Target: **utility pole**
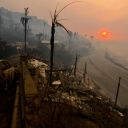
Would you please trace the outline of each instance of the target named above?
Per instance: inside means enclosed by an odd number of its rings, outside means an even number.
[[[29,18],[28,15],[29,11],[27,10],[30,8],[24,8],[25,12],[25,13],[24,17],[21,17],[21,23],[23,24],[24,30],[24,44],[25,42],[24,51],[26,55],[26,43],[27,37],[26,39],[27,35],[27,29],[28,21],[30,20],[30,16]]]
[[[119,77],[119,80],[117,89],[115,102],[114,106],[116,107],[118,98],[120,87],[121,77]]]

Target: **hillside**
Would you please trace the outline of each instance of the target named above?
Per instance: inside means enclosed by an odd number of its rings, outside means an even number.
[[[0,7],[0,38],[4,40],[15,42],[16,41],[23,41],[23,27],[20,21],[21,17],[25,16],[24,15],[23,13],[17,12],[13,12],[6,9],[2,7]],[[51,32],[50,33],[51,26],[43,19],[39,19],[38,17],[34,16],[30,16],[31,19],[29,20],[28,31],[28,42],[30,43],[34,42],[35,44],[38,40],[35,34],[42,33],[42,40],[50,40]],[[57,40],[66,45],[69,45],[69,41],[72,49],[72,45],[74,45],[73,49],[74,48],[78,50],[79,48],[83,48],[83,45],[85,49],[90,48],[90,41],[84,37],[82,37],[76,32],[71,32],[70,36],[62,29],[58,27],[56,27],[55,41],[56,40]]]
[[[62,29],[58,27],[56,27],[55,40],[59,42],[59,44],[55,46],[55,63],[60,63],[65,65],[69,65],[73,63],[74,63],[75,58],[76,54],[81,56],[85,56],[89,54],[89,53],[93,48],[90,41],[85,37],[80,36],[77,32],[71,32],[70,30],[70,35],[69,35]],[[44,20],[40,19],[35,16],[30,16],[30,20],[29,20],[27,37],[28,47],[31,48],[38,48],[33,50],[29,49],[28,52],[31,54],[36,54],[41,57],[42,57],[47,60],[49,60],[50,48],[49,46],[50,42],[51,32],[50,33],[51,26]],[[16,43],[17,42],[21,42],[24,46],[24,33],[23,26],[20,21],[21,17],[25,16],[24,15],[23,13],[17,12],[13,12],[1,7],[0,10],[0,37],[1,41],[7,42],[7,44],[12,45]],[[3,51],[1,54],[1,57],[8,57],[8,55],[11,55],[17,53],[16,49],[14,48],[13,47],[13,52],[12,54],[11,50],[6,49],[6,44],[3,45],[1,42],[0,46],[1,44],[0,50]],[[39,44],[39,40],[36,35],[40,33],[42,33],[42,37],[41,38],[42,42],[46,40],[49,44],[43,44],[39,47],[37,47],[38,42]]]

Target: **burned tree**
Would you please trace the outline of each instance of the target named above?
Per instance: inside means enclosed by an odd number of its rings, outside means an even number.
[[[53,16],[51,13],[50,11],[50,13],[52,21],[51,32],[51,38],[50,43],[51,47],[50,60],[50,73],[49,84],[51,87],[52,83],[52,77],[53,65],[53,61],[54,47],[54,41],[55,31],[55,27],[60,26],[58,27],[62,27],[65,31],[66,30],[67,33],[69,33],[69,32],[64,25],[62,25],[59,21],[64,19],[58,19],[59,15],[64,9],[70,5],[75,3],[79,1],[74,1],[76,2],[72,2],[63,7],[60,11],[57,12],[57,6],[56,8]]]
[[[26,41],[27,37],[26,39],[27,35],[26,37],[27,33],[28,21],[30,20],[30,16],[29,18],[28,15],[29,11],[27,10],[30,8],[24,8],[25,12],[24,17],[21,17],[21,23],[23,24],[24,30],[24,40],[25,44],[24,49],[25,55],[26,53]]]

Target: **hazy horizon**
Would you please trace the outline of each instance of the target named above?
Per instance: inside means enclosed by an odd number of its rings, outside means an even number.
[[[63,22],[64,25],[70,30],[78,33],[84,36],[85,35],[94,36],[99,41],[103,43],[104,47],[105,47],[113,51],[118,54],[123,54],[121,55],[126,56],[128,52],[127,53],[128,41],[128,10],[127,5],[128,7],[128,1],[126,0],[120,1],[122,0],[82,0],[82,2],[79,2],[72,5],[65,9],[60,15],[60,19],[63,18],[69,19]],[[76,0],[47,0],[40,0],[36,1],[30,0],[1,0],[0,2],[0,6],[16,12],[24,12],[24,7],[29,7],[30,14],[28,15],[36,16],[47,21],[50,25],[51,24],[51,20],[50,18],[49,11],[50,9],[53,13],[55,8],[59,2],[58,9],[59,10],[67,4],[71,2]],[[105,30],[109,33],[109,37],[105,38],[101,37],[100,32]]]
[[[100,39],[103,41],[102,37],[100,37],[100,31],[104,30],[108,31],[110,36],[107,40],[109,43],[109,40],[114,41],[128,41],[128,36],[127,38],[128,32],[127,28],[128,26],[128,7],[127,9],[128,2],[127,0],[123,0],[123,2],[120,0],[93,0],[81,0],[83,1],[72,5],[67,8],[60,14],[60,18],[65,18],[69,19],[67,21],[63,21],[63,24],[68,28],[73,31],[78,32],[83,35],[86,35],[84,34],[95,36],[95,38]],[[0,3],[1,8],[2,6],[10,10],[15,11],[22,12],[24,11],[24,7],[29,7],[30,15],[34,15],[40,17],[38,18],[44,19],[50,23],[51,23],[50,15],[49,14],[49,9],[53,12],[57,4],[59,3],[58,10],[60,9],[67,4],[76,0],[51,0],[53,1],[47,0],[37,0],[39,1],[27,0],[1,0]]]

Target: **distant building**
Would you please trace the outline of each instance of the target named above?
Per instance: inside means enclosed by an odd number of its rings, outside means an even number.
[[[40,48],[44,46],[44,45],[49,48],[50,48],[50,41],[48,40],[42,40],[41,43],[39,43],[37,47]],[[54,43],[56,47],[61,47],[62,46],[62,42],[58,41],[55,41]]]
[[[42,43],[40,44],[50,44],[50,41],[44,40],[40,42]],[[59,41],[54,41],[54,44],[61,44],[61,42]]]

